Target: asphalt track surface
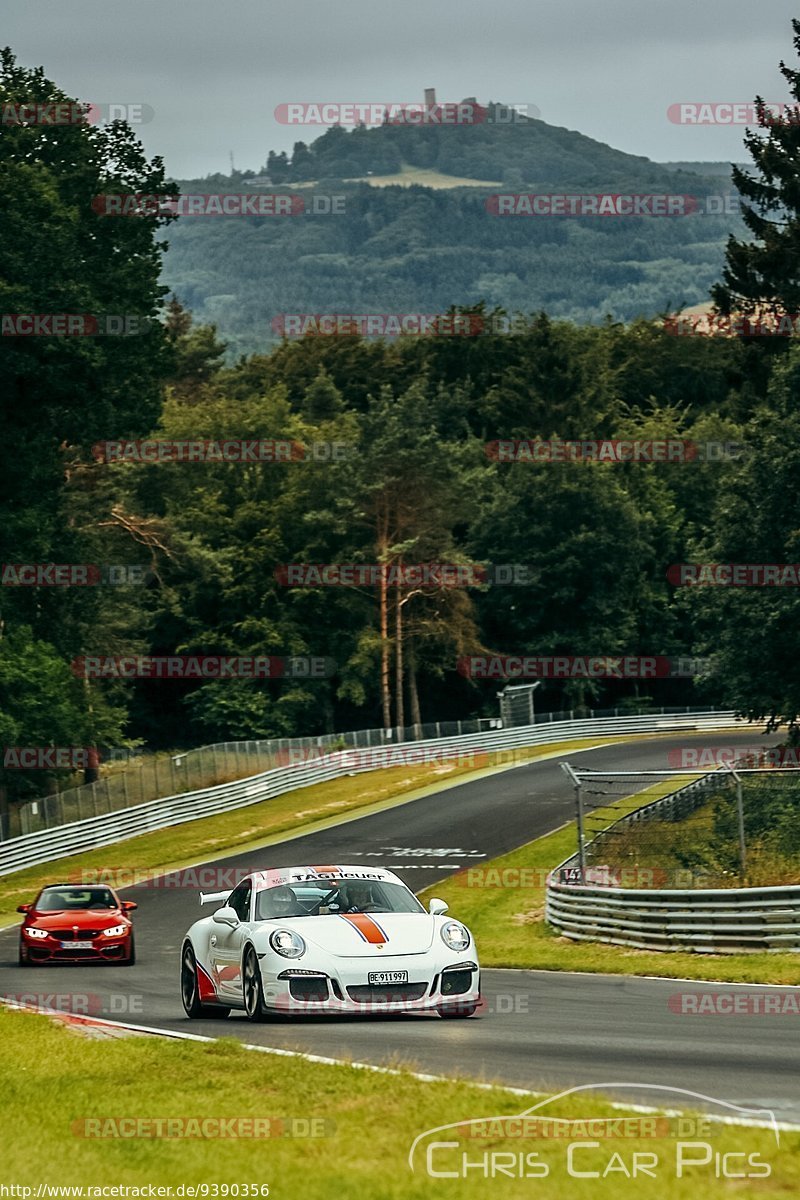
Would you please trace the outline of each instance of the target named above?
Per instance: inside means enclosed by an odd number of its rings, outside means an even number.
[[[91,1012],[131,1023],[180,1032],[238,1037],[246,1042],[380,1064],[394,1060],[437,1075],[460,1074],[538,1091],[558,1090],[583,1084],[625,1083],[632,1089],[602,1088],[632,1101],[688,1106],[688,1100],[649,1091],[643,1084],[685,1089],[737,1105],[774,1110],[778,1119],[800,1124],[800,1015],[681,1015],[668,1002],[680,992],[767,992],[752,986],[695,984],[666,980],[531,971],[483,970],[484,1012],[469,1019],[446,1022],[434,1015],[385,1016],[353,1019],[320,1017],[255,1025],[236,1012],[226,1020],[188,1021],[182,1010],[178,981],[179,955],[184,932],[201,914],[197,887],[170,887],[170,876],[159,884],[126,889],[125,898],[136,900],[137,962],[134,967],[98,966],[17,967],[17,929],[0,934],[0,994],[7,996],[57,996],[56,1005]],[[574,817],[574,791],[559,763],[572,758],[588,769],[637,771],[668,768],[668,751],[689,745],[753,745],[754,735],[710,732],[613,745],[511,769],[324,830],[207,864],[224,872],[297,864],[365,862],[387,866],[417,891],[467,866],[480,864],[560,826]],[[640,790],[642,782],[632,781],[630,791]]]

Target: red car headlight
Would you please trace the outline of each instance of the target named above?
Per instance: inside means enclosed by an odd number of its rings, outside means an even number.
[[[48,937],[49,935],[47,930],[40,929],[33,927],[24,927],[24,933],[28,936],[35,939],[43,939]]]
[[[129,927],[125,924],[120,924],[105,929],[103,932],[103,936],[110,937],[123,936]]]

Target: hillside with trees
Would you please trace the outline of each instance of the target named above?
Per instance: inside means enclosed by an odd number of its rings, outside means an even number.
[[[599,313],[613,290],[604,273],[619,254],[617,289],[644,287],[648,272],[628,259],[632,245],[653,253],[652,231],[612,222],[594,232],[582,223],[527,224],[549,240],[526,247],[532,259],[549,265],[534,288],[517,276],[519,308],[533,314],[507,333],[496,333],[490,318],[504,314],[484,264],[518,266],[524,235],[513,222],[486,222],[478,195],[357,187],[347,223],[299,224],[287,235],[265,220],[101,219],[91,198],[109,190],[173,194],[160,159],[147,160],[128,126],[11,127],[0,143],[6,235],[0,244],[0,276],[8,312],[109,311],[156,317],[146,334],[125,338],[7,338],[2,359],[4,444],[16,447],[3,475],[2,563],[117,563],[147,568],[139,586],[0,588],[0,731],[3,746],[58,744],[167,747],[497,714],[496,683],[469,680],[457,668],[461,656],[482,653],[710,655],[711,667],[695,679],[547,681],[536,706],[553,711],[590,706],[732,703],[756,718],[796,723],[800,709],[797,602],[790,589],[680,589],[667,578],[670,563],[798,560],[796,500],[800,485],[799,356],[795,337],[675,337],[660,319],[566,321],[563,280],[581,269],[596,278],[585,310]],[[463,314],[482,323],[479,336],[366,339],[353,332],[285,341],[230,363],[221,333],[166,296],[160,277],[164,225],[173,244],[193,246],[212,280],[217,262],[249,274],[256,294],[260,248],[282,286],[282,308],[300,306],[305,279],[333,306],[342,279],[359,279],[358,305],[368,309],[391,283],[393,310],[451,307],[465,264],[472,263],[474,295]],[[797,256],[800,126],[771,127],[749,144],[756,179],[736,181],[749,203],[746,238],[732,238],[715,297],[722,312],[767,302],[797,312],[794,278],[781,265]],[[335,673],[319,680],[86,680],[69,665],[83,654],[321,655],[336,661]],[[496,439],[682,439],[742,443],[745,451],[713,463],[499,462],[486,449]],[[290,563],[407,564],[525,564],[529,574],[522,585],[288,587],[282,569]],[[287,439],[304,447],[342,445],[343,457],[312,453],[283,462],[106,462],[92,448],[109,439]],[[62,97],[43,73],[20,68],[6,51],[0,78],[5,99]],[[53,786],[53,774],[3,770],[0,782],[13,800]],[[693,252],[686,222],[662,222],[672,261],[688,272]],[[363,245],[354,235],[354,217],[379,261],[394,264],[388,275],[363,273]],[[441,248],[447,230],[461,243]]]
[[[182,193],[264,191],[267,177],[274,191],[295,191],[306,200],[306,213],[293,218],[245,217],[186,217],[171,229],[163,279],[201,323],[215,323],[229,347],[228,358],[263,350],[280,339],[272,323],[280,313],[335,313],[438,312],[482,302],[526,315],[544,308],[552,316],[583,324],[651,317],[702,301],[721,272],[726,236],[743,228],[738,213],[727,211],[722,197],[734,194],[732,183],[711,166],[707,177],[687,168],[671,170],[640,157],[629,155],[575,132],[526,117],[507,123],[491,119],[503,109],[489,104],[486,121],[474,125],[429,127],[388,123],[374,128],[331,128],[309,143],[298,141],[291,156],[270,153],[262,169],[179,182]],[[487,210],[488,197],[498,192],[658,194],[697,196],[699,212],[684,217],[498,216]],[[497,186],[427,187],[415,182],[415,170],[434,170],[453,179],[497,180]],[[344,196],[344,213],[313,212],[313,197]],[[411,186],[380,182],[405,170]]]

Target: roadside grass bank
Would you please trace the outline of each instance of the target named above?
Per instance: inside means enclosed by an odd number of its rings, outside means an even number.
[[[715,888],[735,888],[741,886],[739,832],[735,789],[728,785],[683,820],[651,822],[632,826],[616,834],[601,850],[603,863],[619,874],[624,887],[626,875],[624,868],[634,862],[639,869],[652,869],[670,874],[681,871],[694,875],[698,880],[693,886]],[[758,776],[744,776],[742,787],[744,830],[746,850],[746,884],[752,888],[800,884],[800,770],[777,769]]]
[[[465,922],[473,932],[483,966],[628,975],[642,975],[742,983],[800,984],[800,953],[764,953],[719,955],[682,952],[641,951],[602,943],[578,942],[562,936],[544,922],[546,874],[576,850],[576,825],[572,821],[567,826],[535,840],[510,853],[468,869],[426,889],[419,895],[424,904],[434,895],[446,900],[454,917]],[[653,799],[655,788],[642,793],[642,804]]]
[[[326,1200],[339,1195],[355,1200],[475,1200],[486,1195],[487,1181],[512,1200],[540,1196],[550,1200],[617,1200],[633,1169],[634,1154],[646,1155],[650,1173],[638,1173],[631,1184],[638,1200],[689,1200],[698,1194],[719,1200],[746,1185],[768,1200],[799,1194],[800,1184],[800,1133],[782,1131],[778,1147],[773,1130],[709,1123],[704,1117],[654,1120],[615,1106],[594,1093],[565,1096],[538,1110],[541,1117],[571,1120],[609,1119],[604,1132],[623,1116],[635,1122],[636,1137],[596,1133],[588,1146],[585,1127],[542,1137],[543,1125],[521,1138],[512,1124],[499,1131],[496,1123],[434,1133],[417,1148],[413,1173],[407,1159],[417,1136],[452,1122],[514,1116],[536,1105],[541,1098],[516,1096],[503,1089],[480,1089],[468,1080],[421,1081],[405,1071],[389,1074],[250,1051],[233,1038],[201,1044],[150,1037],[92,1038],[47,1016],[0,1009],[4,1182],[34,1189],[80,1186],[88,1199],[91,1187],[130,1186],[192,1187],[200,1197],[270,1197],[274,1200]],[[426,1168],[426,1149],[433,1141],[457,1143],[431,1150],[432,1176]],[[720,1177],[720,1161],[750,1179]],[[461,1175],[463,1158],[478,1164]],[[570,1172],[569,1144],[583,1142],[575,1148]],[[159,1127],[155,1118],[181,1123]],[[677,1178],[680,1157],[684,1159],[683,1178]],[[663,1101],[674,1110],[675,1095]]]
[[[0,927],[16,919],[16,905],[28,902],[43,884],[55,881],[68,881],[86,872],[103,871],[108,883],[140,880],[213,860],[238,850],[244,852],[349,819],[427,795],[456,781],[464,782],[541,758],[605,745],[652,739],[652,734],[579,739],[506,751],[475,754],[476,763],[452,761],[384,768],[294,790],[276,798],[133,838],[108,846],[66,857],[0,877]]]

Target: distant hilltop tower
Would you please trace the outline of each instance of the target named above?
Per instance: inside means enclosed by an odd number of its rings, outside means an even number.
[[[426,109],[433,108],[436,104],[436,93],[435,88],[426,88],[424,91]]]

